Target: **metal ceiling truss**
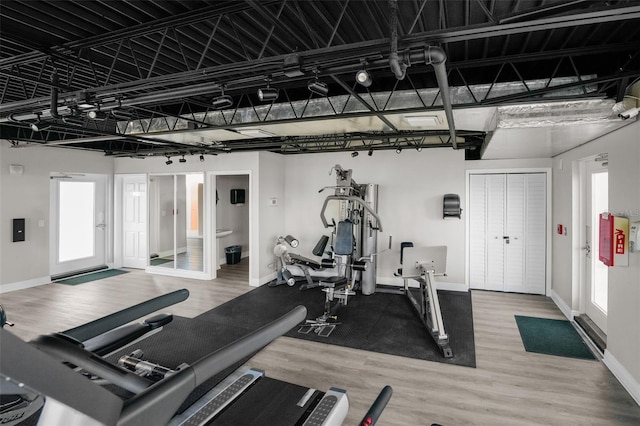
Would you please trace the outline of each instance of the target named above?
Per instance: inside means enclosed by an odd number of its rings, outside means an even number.
[[[282,143],[288,137],[224,142],[225,151],[211,145],[183,144],[163,139],[161,132],[210,129],[234,130],[240,126],[280,123],[289,120],[375,116],[386,125],[385,135],[397,143],[379,143],[379,149],[388,149],[423,136],[402,135],[385,114],[443,108],[432,69],[425,65],[423,52],[430,44],[446,50],[448,78],[456,108],[548,99],[613,96],[620,101],[628,84],[640,76],[640,5],[633,1],[619,1],[619,7],[596,1],[540,2],[540,7],[523,6],[520,1],[506,2],[471,0],[460,2],[413,0],[400,3],[397,29],[399,57],[407,67],[407,79],[397,80],[389,68],[389,13],[386,1],[341,0],[332,2],[287,0],[199,3],[196,10],[185,10],[173,3],[148,2],[155,7],[180,11],[147,21],[153,10],[129,9],[139,24],[131,25],[116,2],[93,2],[92,8],[82,3],[73,21],[54,3],[23,4],[26,9],[14,8],[10,1],[4,5],[5,19],[44,22],[53,18],[72,25],[49,28],[51,38],[71,40],[42,50],[36,41],[12,38],[12,34],[2,34],[6,51],[32,50],[0,58],[0,130],[2,138],[30,144],[81,146],[104,151],[109,155],[163,155],[174,152],[225,152],[231,150],[264,149],[289,153],[291,145],[320,151],[338,149],[337,136],[301,137]],[[60,107],[68,107],[84,129],[80,130],[49,116],[52,88],[59,92]],[[267,82],[280,90],[281,103],[259,104],[252,93]],[[320,99],[307,91],[306,83],[313,74],[331,87],[329,97]],[[375,86],[365,89],[353,83],[353,74],[363,66],[374,75]],[[209,101],[223,92],[234,99],[234,108],[222,111],[214,110]],[[413,91],[416,103],[400,108],[394,101],[394,95]],[[80,36],[93,32],[97,13],[106,29],[111,22],[121,29]],[[478,146],[478,135],[463,134],[462,147],[469,149]],[[109,118],[100,122],[85,119],[89,109],[107,113]],[[49,131],[33,132],[30,125],[49,121]],[[77,108],[85,100],[92,106],[86,109]],[[610,60],[606,67],[593,58]],[[350,145],[353,135],[343,135]],[[510,92],[500,91],[509,82]],[[581,40],[567,45],[569,38]],[[441,147],[453,142],[443,139]],[[50,78],[56,72],[60,81]]]

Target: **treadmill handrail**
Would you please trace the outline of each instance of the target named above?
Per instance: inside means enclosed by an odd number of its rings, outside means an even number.
[[[244,337],[202,358],[191,365],[183,366],[174,374],[156,383],[128,400],[122,412],[121,420],[117,425],[167,424],[176,411],[192,390],[214,376],[243,358],[256,352],[306,319],[307,311],[301,304],[277,319]]]
[[[351,201],[356,203],[360,205],[370,214],[375,218],[377,226],[377,230],[381,232],[383,231],[381,221],[379,217],[364,200],[358,197],[354,196],[348,196],[330,195],[325,198],[320,214],[321,219],[325,228],[330,227],[325,217],[325,212],[327,205],[330,200],[347,201]]]
[[[62,332],[62,334],[83,342],[142,317],[185,300],[189,297],[189,291],[186,289],[181,289],[146,301],[79,326]]]
[[[202,358],[191,365],[195,373],[196,386],[200,384],[232,365],[239,360],[254,353],[284,334],[300,323],[306,320],[307,312],[306,307],[299,305],[279,318],[256,330],[244,337],[231,343],[211,354]]]
[[[361,426],[371,426],[375,425],[382,413],[387,404],[392,396],[393,391],[392,386],[386,385],[381,391],[359,424]]]

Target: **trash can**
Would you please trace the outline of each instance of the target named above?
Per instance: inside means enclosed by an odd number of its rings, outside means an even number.
[[[230,265],[233,264],[239,263],[241,258],[241,246],[239,245],[232,245],[234,246],[229,246],[225,248],[226,260],[226,264]]]

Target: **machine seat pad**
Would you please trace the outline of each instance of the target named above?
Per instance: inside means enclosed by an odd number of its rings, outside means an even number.
[[[291,259],[294,264],[301,264],[309,267],[313,269],[318,270],[322,269],[321,265],[317,262],[313,260],[293,253],[289,253],[289,255]]]
[[[337,287],[347,283],[347,278],[345,277],[339,276],[335,276],[333,277],[329,277],[320,279],[319,283],[321,287],[324,284],[331,284],[328,286],[332,286]]]

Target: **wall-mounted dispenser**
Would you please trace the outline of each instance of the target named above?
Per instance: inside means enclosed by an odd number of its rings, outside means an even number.
[[[25,219],[23,218],[16,218],[14,219],[13,220],[13,242],[20,242],[25,241]]]
[[[231,200],[231,204],[244,204],[245,202],[245,190],[243,189],[231,189],[230,194]]]
[[[460,219],[462,210],[460,207],[460,199],[459,195],[455,194],[445,194],[443,202],[443,219],[451,217],[452,218],[456,218]]]

